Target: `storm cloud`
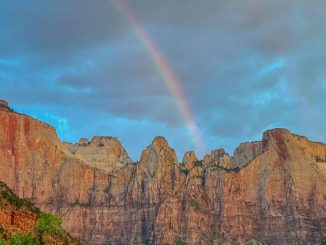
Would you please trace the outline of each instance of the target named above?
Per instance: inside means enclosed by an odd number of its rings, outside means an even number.
[[[240,142],[260,139],[262,131],[276,127],[284,127],[319,141],[326,141],[325,109],[326,75],[326,6],[323,1],[279,0],[232,0],[228,1],[212,0],[163,0],[125,0],[133,13],[144,26],[178,77],[197,124],[201,130],[208,150],[224,146],[230,153]],[[148,52],[128,21],[117,9],[113,1],[96,0],[64,1],[23,1],[13,0],[0,2],[0,97],[9,101],[16,110],[34,116],[55,126],[61,139],[73,142],[85,136],[90,138],[94,135],[114,135],[118,137],[135,160],[139,158],[140,152],[157,135],[165,135],[181,157],[183,152],[194,148],[186,123]]]

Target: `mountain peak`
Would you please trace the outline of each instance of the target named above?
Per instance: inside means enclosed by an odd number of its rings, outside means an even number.
[[[188,169],[190,169],[197,160],[198,160],[196,155],[194,151],[189,151],[184,154],[184,155],[182,164]]]
[[[89,140],[86,138],[80,138],[78,145],[81,146],[85,146],[89,144]]]
[[[203,161],[205,164],[209,164],[215,160],[222,157],[226,154],[225,150],[222,148],[218,148],[220,149],[216,149],[212,151],[208,154],[205,155],[203,159]]]
[[[0,110],[4,110],[9,111],[10,109],[8,102],[4,100],[0,100]]]
[[[90,166],[100,169],[105,172],[109,173],[125,166],[128,164],[132,163],[132,159],[131,159],[119,140],[115,137],[107,136],[94,136],[90,142],[87,138],[81,138],[77,144],[72,145],[68,145],[68,150],[81,160]]]
[[[156,136],[153,140],[151,146],[154,146],[156,149],[169,148],[171,147],[169,145],[168,142],[165,137],[161,136]]]
[[[275,128],[273,129],[267,130],[263,132],[263,141],[265,137],[266,138],[267,138],[271,136],[280,135],[293,135],[293,133],[289,130],[285,128]]]
[[[222,149],[215,150],[206,156],[204,160],[196,162],[191,168],[180,166],[174,150],[170,148],[165,138],[156,136],[151,145],[145,149],[138,165],[127,164],[131,159],[115,137],[94,137],[90,142],[84,138],[77,144],[60,144],[54,131],[45,124],[23,115],[0,111],[0,155],[0,180],[5,182],[22,197],[34,200],[38,206],[54,210],[63,215],[65,226],[77,236],[85,240],[87,244],[109,243],[142,244],[146,241],[155,244],[174,244],[180,238],[186,238],[185,242],[193,244],[212,243],[210,234],[216,234],[217,239],[213,243],[232,244],[236,241],[244,245],[250,237],[263,237],[266,242],[272,244],[290,244],[301,240],[303,244],[319,242],[321,237],[326,231],[322,221],[325,217],[326,195],[326,145],[315,143],[295,135],[284,129],[269,130],[264,133],[262,141],[241,144],[236,155],[240,159],[237,163]],[[187,152],[183,162],[190,162],[196,159],[194,152]],[[239,167],[239,161],[247,164]],[[7,215],[11,223],[11,212]]]

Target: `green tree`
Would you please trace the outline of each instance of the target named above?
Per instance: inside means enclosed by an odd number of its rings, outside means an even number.
[[[32,233],[30,232],[27,234],[20,234],[18,233],[14,235],[11,239],[9,244],[12,245],[39,245],[40,243],[34,238]]]
[[[265,245],[265,243],[254,239],[250,239],[252,240],[247,241],[246,245]]]
[[[5,240],[1,239],[0,240],[0,245],[6,245],[6,244]]]
[[[185,245],[185,242],[180,239],[179,238],[176,242],[176,245]]]
[[[326,237],[325,237],[321,239],[321,245],[326,245]]]
[[[43,234],[47,234],[50,235],[54,237],[58,237],[62,235],[62,231],[61,227],[62,221],[59,217],[50,213],[41,213],[41,214],[37,222],[36,229],[36,230],[40,236],[40,238]]]

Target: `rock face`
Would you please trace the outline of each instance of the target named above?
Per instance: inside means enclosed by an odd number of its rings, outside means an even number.
[[[4,100],[0,100],[0,110],[7,111],[9,111],[10,110],[8,102]]]
[[[127,165],[132,163],[132,161],[125,149],[122,146],[118,139],[114,137],[103,137],[95,136],[90,142],[85,138],[81,138],[78,144],[70,145],[72,144],[66,144],[66,149],[76,156],[79,159],[84,162],[88,165],[101,170],[106,173],[110,173],[119,169]]]
[[[31,233],[31,238],[34,239],[33,243],[40,244],[41,241],[43,245],[44,244],[52,244],[61,245],[66,244],[77,245],[82,243],[76,239],[72,237],[65,231],[61,229],[59,230],[61,234],[59,237],[56,237],[51,234],[45,234],[41,235],[37,234],[37,222],[41,215],[41,211],[33,205],[30,201],[17,197],[4,183],[0,181],[0,243],[7,242],[6,244],[22,244],[22,241],[12,243],[12,236],[19,234],[22,236]]]
[[[37,219],[37,209],[29,207],[26,204],[29,202],[24,202],[18,199],[7,187],[4,183],[0,182],[0,241],[4,237],[13,235],[12,233],[18,232],[23,234],[34,230],[36,225]]]
[[[262,154],[263,149],[262,148],[262,142],[250,142],[248,143],[243,143],[238,147],[236,149],[234,153],[234,159],[235,163],[241,167],[242,167],[248,164],[257,157]]]
[[[156,137],[151,144],[143,151],[139,162],[133,163],[117,139],[110,137],[94,137],[90,142],[84,138],[77,144],[62,143],[51,126],[27,116],[0,110],[0,179],[9,185],[19,196],[32,199],[39,207],[58,213],[63,218],[66,229],[89,244],[175,244],[182,241],[188,244],[242,244],[251,239],[256,239],[273,244],[316,244],[326,233],[326,145],[309,141],[303,137],[295,135],[284,129],[275,129],[264,133],[261,142],[240,144],[233,156],[229,156],[223,149],[213,151],[202,160],[198,160],[193,152],[186,153],[182,164],[179,164],[176,154],[163,137]]]

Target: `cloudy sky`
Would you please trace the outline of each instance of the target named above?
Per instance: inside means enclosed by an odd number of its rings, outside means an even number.
[[[147,47],[128,16],[118,7],[121,0],[85,0],[73,1],[61,0],[53,1],[35,0],[31,1],[12,0],[0,2],[0,98],[6,99],[18,111],[34,116],[55,126],[61,139],[75,143],[81,136],[90,138],[94,135],[117,135],[134,160],[139,158],[141,150],[147,146],[157,134],[165,136],[181,157],[184,151],[198,148],[189,129],[189,123],[195,123],[208,151],[222,147],[231,153],[240,142],[260,139],[264,130],[277,127],[285,127],[296,133],[305,135],[316,141],[326,141],[326,99],[326,5],[323,0],[306,1],[300,0],[153,0],[125,0],[124,4],[166,61],[169,69],[174,72],[179,87],[185,99],[182,103],[191,111],[193,121],[186,120],[180,108],[180,102],[169,88]]]

